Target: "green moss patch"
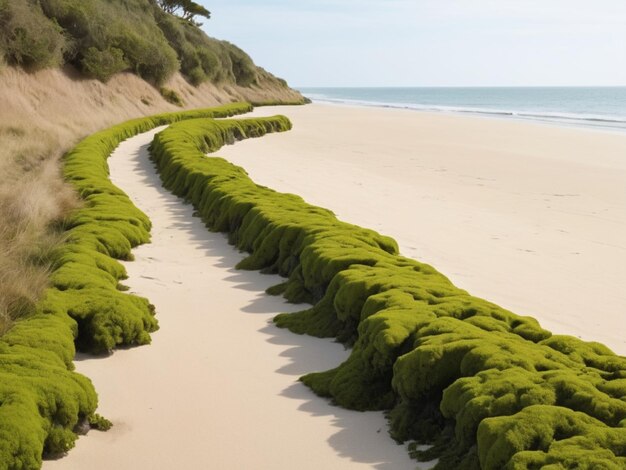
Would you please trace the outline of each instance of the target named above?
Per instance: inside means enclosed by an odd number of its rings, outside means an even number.
[[[626,358],[619,357],[602,345],[554,335],[540,327],[536,320],[515,314],[457,288],[433,267],[399,256],[395,241],[376,232],[339,221],[330,211],[306,204],[299,196],[277,192],[253,183],[244,170],[220,158],[203,155],[237,139],[290,128],[285,117],[228,121],[195,120],[178,123],[155,136],[151,150],[165,186],[194,205],[210,230],[227,232],[231,243],[250,254],[237,267],[280,274],[288,279],[268,292],[282,295],[294,302],[310,301],[314,306],[298,313],[278,315],[274,322],[295,332],[337,338],[353,346],[349,359],[333,370],[308,374],[301,379],[318,394],[332,398],[337,404],[357,410],[388,409],[392,436],[400,441],[413,439],[435,445],[430,451],[413,453],[420,459],[441,458],[437,468],[521,469],[526,468],[626,468]]]

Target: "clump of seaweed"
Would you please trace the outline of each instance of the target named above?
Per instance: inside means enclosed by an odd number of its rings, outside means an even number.
[[[285,117],[223,122],[199,120],[175,124],[156,136],[150,149],[165,186],[193,204],[210,230],[227,232],[231,243],[251,254],[237,267],[277,273],[287,278],[284,283],[267,290],[295,302],[307,301],[315,305],[299,313],[278,315],[274,322],[297,333],[334,337],[353,346],[350,358],[333,370],[308,374],[301,379],[316,392],[345,407],[359,410],[388,409],[392,436],[399,441],[412,440],[435,445],[428,451],[413,453],[419,459],[440,458],[437,468],[624,468],[626,464],[626,358],[617,356],[605,346],[547,332],[533,318],[520,316],[457,288],[435,268],[399,255],[395,241],[378,233],[337,220],[330,211],[306,204],[300,197],[255,185],[243,169],[217,157],[207,158],[203,155],[235,140],[289,127]]]

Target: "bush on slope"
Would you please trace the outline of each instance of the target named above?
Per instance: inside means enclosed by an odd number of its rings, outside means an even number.
[[[60,454],[72,447],[77,436],[75,427],[88,421],[99,427],[104,424],[94,415],[97,404],[96,393],[89,379],[72,371],[76,344],[81,349],[93,352],[107,351],[119,345],[143,344],[150,341],[149,333],[158,327],[148,300],[119,292],[117,282],[125,277],[124,267],[113,258],[129,259],[131,246],[148,240],[150,222],[109,179],[106,159],[121,140],[163,124],[182,119],[204,116],[224,117],[251,110],[251,105],[237,104],[219,108],[167,114],[127,122],[88,137],[65,156],[65,175],[84,199],[84,207],[74,213],[67,222],[67,242],[53,253],[54,267],[51,286],[37,305],[35,313],[16,323],[0,340],[0,470],[39,469],[43,454]]]
[[[178,70],[193,86],[208,81],[215,83],[253,87],[265,82],[274,86],[287,87],[285,82],[277,79],[256,66],[246,53],[231,43],[210,38],[198,27],[186,20],[165,12],[150,0],[0,0],[0,54],[8,63],[34,69],[58,66],[67,63],[72,64],[85,75],[105,82],[118,72],[131,71],[154,85],[160,86]]]
[[[624,468],[626,464],[626,360],[599,344],[584,342],[572,337],[552,335],[531,318],[519,316],[455,287],[432,267],[398,255],[395,242],[372,231],[338,221],[330,211],[308,205],[298,196],[278,193],[254,184],[243,170],[217,157],[205,158],[203,154],[233,140],[262,133],[267,124],[258,119],[235,122],[187,122],[174,125],[155,136],[151,149],[165,186],[193,203],[210,229],[227,232],[231,243],[251,254],[238,267],[282,274],[289,279],[269,292],[282,293],[291,301],[309,301],[316,305],[300,313],[279,315],[275,323],[298,333],[335,337],[355,345],[348,360],[333,370],[306,375],[302,380],[320,395],[331,397],[337,404],[354,409],[390,409],[391,434],[398,440],[414,439],[437,444],[430,452],[416,455],[422,458],[441,457],[437,468]]]
[[[246,87],[257,83],[257,73],[255,65],[247,54],[232,44],[225,41],[219,41],[209,37],[197,27],[187,21],[172,15],[157,12],[155,16],[158,24],[171,46],[176,52],[179,58],[181,72],[191,84],[198,85],[206,81],[215,82],[229,82]]]
[[[12,63],[31,69],[60,66],[63,62],[63,56],[68,47],[67,40],[62,34],[61,28],[50,21],[44,14],[39,4],[25,1],[5,0],[0,0],[0,53]]]

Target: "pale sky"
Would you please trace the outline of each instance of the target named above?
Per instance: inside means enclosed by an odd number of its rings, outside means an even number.
[[[250,54],[256,64],[285,79],[293,86],[511,86],[626,85],[626,0],[276,0],[263,2],[250,0],[200,0],[212,13],[212,17],[203,27],[210,36],[231,41]]]

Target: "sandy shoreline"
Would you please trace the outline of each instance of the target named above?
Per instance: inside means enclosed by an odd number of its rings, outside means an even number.
[[[626,356],[626,341],[622,334],[626,308],[626,293],[623,289],[626,267],[626,135],[614,133],[502,119],[391,109],[316,104],[303,107],[258,108],[255,115],[287,114],[295,126],[291,132],[240,142],[216,153],[246,169],[254,181],[280,191],[297,193],[310,203],[332,209],[340,219],[377,230],[398,240],[403,254],[433,265],[461,288],[520,314],[533,316],[551,331],[603,342],[617,352]]]
[[[626,136],[514,121],[383,109],[322,105],[299,107],[259,108],[254,115],[287,114],[295,125],[292,131],[237,143],[217,153],[244,168],[257,183],[303,196],[308,202],[332,209],[342,219],[396,237],[404,254],[435,266],[458,286],[520,314],[534,315],[548,329],[602,342],[626,356],[626,343],[621,334],[626,302],[622,285],[626,270]],[[275,313],[300,309],[262,293],[278,278],[232,269],[241,256],[226,244],[224,236],[208,233],[191,210],[161,188],[145,154],[149,133],[123,143],[110,161],[112,178],[154,222],[153,243],[135,250],[136,261],[128,264],[131,290],[147,297],[156,305],[161,328],[150,346],[120,351],[107,359],[79,359],[76,369],[93,379],[101,401],[100,412],[116,424],[109,433],[90,432],[65,459],[44,463],[44,468],[225,468],[375,468],[387,470],[416,467],[404,450],[386,437],[386,424],[381,413],[353,413],[327,404],[296,381],[304,373],[333,367],[348,356],[341,346],[329,341],[294,335],[268,323]]]
[[[134,250],[136,261],[127,264],[131,291],[147,297],[156,305],[160,327],[150,346],[117,351],[109,358],[80,357],[76,369],[92,379],[100,398],[99,412],[113,421],[114,427],[106,433],[91,432],[80,440],[66,458],[44,463],[44,469],[137,469],[210,468],[223,469],[338,468],[343,469],[374,468],[388,470],[416,468],[404,448],[388,438],[383,413],[358,413],[331,406],[296,380],[304,373],[336,367],[349,353],[332,341],[296,335],[271,325],[271,318],[278,313],[303,308],[264,294],[266,288],[281,281],[279,277],[233,269],[243,256],[227,244],[224,235],[209,233],[199,219],[192,217],[193,209],[163,189],[145,151],[153,132],[123,142],[109,161],[113,183],[124,189],[153,222],[152,243]]]

